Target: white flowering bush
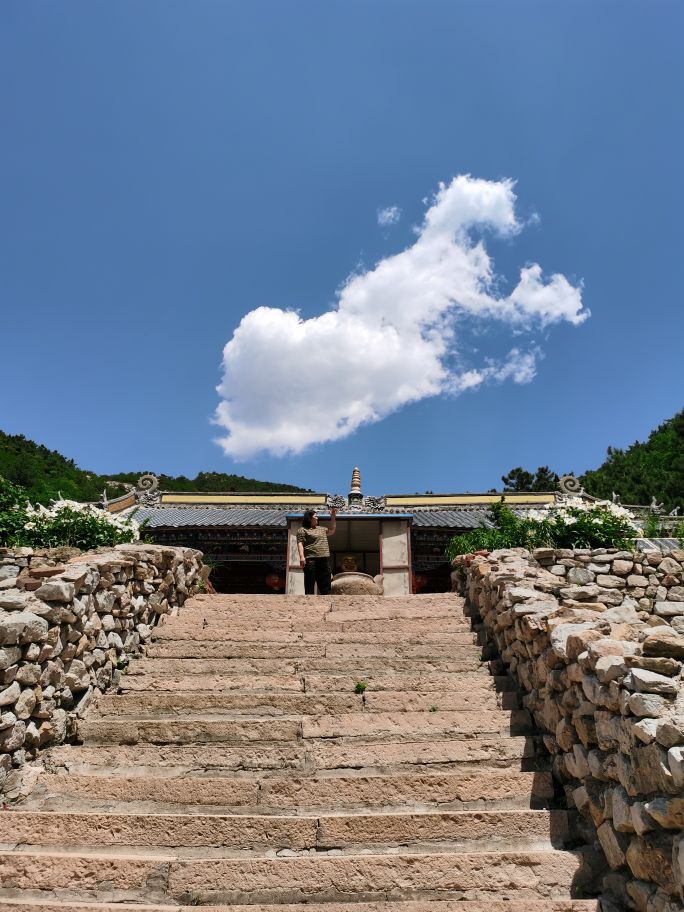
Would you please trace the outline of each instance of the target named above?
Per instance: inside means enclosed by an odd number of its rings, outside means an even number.
[[[71,546],[84,550],[140,540],[140,527],[133,516],[114,515],[93,505],[62,499],[55,501],[49,508],[42,505],[32,506],[26,499],[22,489],[0,478],[0,544],[5,545],[37,547]]]
[[[481,550],[491,551],[502,548],[521,547],[530,548],[543,547],[566,548],[628,547],[642,532],[631,513],[622,506],[606,501],[589,502],[577,497],[568,496],[539,510],[528,510],[524,516],[518,516],[502,502],[492,506],[490,513],[494,528],[482,528],[453,538],[447,547],[446,555],[450,560],[459,555]]]

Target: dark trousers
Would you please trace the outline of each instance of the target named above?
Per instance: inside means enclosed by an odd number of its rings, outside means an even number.
[[[304,583],[306,595],[313,595],[315,584],[318,584],[319,594],[324,595],[329,595],[331,591],[331,578],[330,561],[328,557],[323,557],[319,558],[310,558],[306,559],[304,571]]]

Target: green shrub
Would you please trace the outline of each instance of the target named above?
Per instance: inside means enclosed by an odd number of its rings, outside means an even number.
[[[523,516],[517,516],[503,501],[492,506],[489,515],[495,528],[479,529],[451,538],[445,553],[448,560],[453,560],[456,556],[482,550],[490,551],[505,548],[521,547],[531,549],[539,547],[569,548],[628,547],[641,532],[628,511],[621,507],[607,502],[587,502],[577,498],[568,498],[563,502],[554,504],[543,510],[530,510]]]
[[[9,546],[49,547],[70,546],[85,550],[139,540],[140,535],[138,525],[132,517],[124,517],[111,514],[93,505],[64,500],[55,501],[51,507],[33,506],[28,502],[25,491],[0,476],[0,545]]]

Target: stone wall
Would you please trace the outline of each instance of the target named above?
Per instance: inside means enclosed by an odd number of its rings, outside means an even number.
[[[0,793],[9,799],[18,797],[28,785],[22,771],[25,761],[34,758],[40,747],[69,738],[76,718],[83,714],[95,692],[116,686],[130,656],[139,653],[160,618],[201,586],[206,573],[200,551],[154,545],[130,544],[85,553],[63,548],[35,551],[29,548],[0,549]]]
[[[457,558],[452,578],[482,620],[505,665],[520,683],[526,707],[531,711],[553,761],[554,774],[567,795],[568,806],[576,808],[587,839],[600,843],[607,861],[603,887],[607,908],[612,895],[618,907],[650,912],[673,912],[684,907],[684,684],[681,675],[684,652],[684,551],[636,553],[608,549],[584,550],[513,549]]]

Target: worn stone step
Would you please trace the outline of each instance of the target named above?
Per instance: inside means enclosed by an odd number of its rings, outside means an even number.
[[[443,711],[474,712],[487,711],[496,707],[505,710],[515,710],[520,708],[520,694],[516,691],[507,691],[499,692],[488,688],[484,690],[466,690],[410,692],[398,691],[385,691],[365,690],[363,697],[364,711],[377,712],[418,711],[427,709],[431,712],[433,707]],[[315,695],[315,690],[310,695]]]
[[[246,657],[244,658],[214,658],[208,659],[192,658],[188,659],[178,658],[146,658],[136,659],[129,664],[126,677],[152,674],[156,677],[167,675],[184,676],[196,674],[234,677],[255,674],[262,676],[296,676],[302,659],[274,658],[263,659]]]
[[[146,658],[131,663],[127,674],[184,675],[199,674],[228,675],[256,673],[261,674],[275,675],[315,672],[345,672],[367,677],[381,665],[383,672],[416,672],[416,658],[390,658],[377,660],[370,656],[355,658],[332,657],[291,659],[227,658]],[[436,658],[424,657],[420,659],[421,672],[438,672],[457,673],[482,671],[486,675],[486,668],[480,659],[480,650],[468,648],[468,652],[459,655],[456,647],[451,658]]]
[[[109,694],[99,697],[97,703],[97,715],[122,717],[129,716],[143,718],[160,714],[184,716],[208,713],[224,713],[231,714],[248,713],[269,716],[277,716],[285,714],[315,715],[364,711],[363,695],[357,695],[352,690],[348,693],[322,694],[255,692],[250,689],[245,692],[188,691],[152,693],[145,691],[138,693]]]
[[[134,770],[144,768],[235,771],[286,770],[301,771],[359,769],[390,771],[416,769],[423,772],[434,766],[460,769],[475,766],[494,768],[537,770],[546,766],[547,760],[535,758],[536,738],[527,736],[453,741],[417,740],[413,742],[359,743],[342,743],[335,741],[300,742],[296,743],[278,742],[269,744],[267,751],[261,743],[233,745],[218,742],[210,745],[141,744],[133,745],[109,745],[105,751],[98,744],[78,746],[64,745],[51,748],[50,763],[56,766],[65,766],[75,771],[118,768]]]
[[[517,692],[517,685],[510,676],[489,676],[483,668],[476,671],[463,671],[447,672],[422,670],[422,663],[417,663],[411,670],[404,672],[389,672],[382,666],[369,669],[362,673],[345,671],[333,672],[301,672],[306,692],[352,691],[360,680],[365,684],[365,696],[377,691],[395,691],[414,692],[449,691],[478,694],[484,694],[496,691]]]
[[[168,767],[151,768],[142,775],[130,775],[130,769],[106,768],[80,773],[41,776],[30,804],[41,808],[53,799],[88,801],[91,805],[116,801],[121,809],[132,802],[215,807],[243,810],[249,807],[263,813],[369,809],[378,808],[520,808],[548,806],[554,794],[551,774],[547,771],[529,773],[512,770],[483,769],[450,771],[442,774],[426,773],[371,775],[319,775],[217,776],[215,772],[204,776]],[[59,803],[51,802],[50,807],[58,807]]]
[[[120,691],[133,693],[178,692],[253,692],[257,693],[286,692],[304,692],[304,677],[294,672],[287,674],[249,674],[229,673],[222,675],[200,674],[194,675],[172,674],[156,674],[153,667],[149,671],[142,674],[137,666],[134,672],[121,676],[119,687]],[[347,692],[354,691],[352,686]]]
[[[307,760],[313,768],[327,769],[400,768],[406,766],[458,766],[476,764],[498,767],[516,765],[518,769],[532,767],[536,764],[537,742],[533,736],[500,738],[478,738],[458,740],[419,740],[400,742],[387,740],[375,743],[328,741],[309,742]]]
[[[422,642],[460,643],[466,645],[473,642],[474,632],[466,623],[445,618],[428,619],[417,622],[402,622],[398,629],[394,622],[380,621],[361,623],[355,621],[352,629],[345,623],[328,622],[318,625],[296,622],[281,621],[276,627],[256,623],[245,625],[226,619],[221,622],[204,618],[201,622],[187,620],[181,625],[165,625],[154,629],[152,641],[157,643],[166,642],[195,641],[214,642],[225,640],[236,642],[253,642],[257,640],[267,643],[326,643],[353,642],[364,643],[377,642],[391,644],[399,638],[405,643]]]
[[[414,901],[354,903],[353,912],[600,912],[598,900],[525,900],[521,902],[510,900],[503,901],[487,899],[486,901]],[[20,908],[28,912],[191,912],[197,905],[189,906],[129,903],[98,903],[71,901],[53,902],[40,899],[0,899],[0,912],[17,912]],[[203,912],[350,912],[349,904],[330,903],[291,904],[265,905],[261,904],[239,905],[202,905]]]
[[[523,803],[527,806],[546,804],[553,796],[553,783],[549,772],[528,773],[511,770],[502,771],[493,770],[460,770],[443,774],[431,774],[415,772],[411,774],[300,777],[268,776],[260,780],[259,805],[281,809],[307,807],[347,809],[356,808],[456,805],[484,805],[505,802]]]
[[[249,718],[234,719],[206,718],[178,719],[172,718],[138,719],[99,718],[95,717],[77,721],[77,737],[84,742],[106,744],[204,744],[214,742],[238,743],[255,742],[265,743],[300,740],[302,736],[302,720],[290,718],[259,719]]]
[[[570,890],[591,890],[594,874],[583,853],[553,850],[538,852],[435,852],[411,854],[328,855],[324,854],[277,858],[179,858],[172,851],[146,856],[120,852],[51,851],[47,849],[14,853],[0,852],[0,880],[4,890],[51,891],[51,897],[66,893],[69,899],[105,899],[210,903],[344,902],[390,899],[542,899],[570,895]]]
[[[515,710],[508,712],[497,710],[477,714],[435,710],[417,712],[409,711],[394,713],[390,712],[341,714],[302,719],[302,737],[306,739],[331,738],[352,738],[366,741],[391,740],[399,739],[409,741],[421,736],[432,738],[442,737],[452,739],[463,737],[505,734],[518,735],[526,734],[532,731],[531,717],[527,710]]]
[[[105,751],[98,743],[92,745],[62,745],[52,748],[49,756],[50,764],[57,767],[62,766],[75,771],[88,772],[100,770],[124,769],[132,771],[154,769],[165,770],[171,767],[186,772],[208,770],[235,771],[288,770],[304,771],[312,766],[307,757],[307,749],[303,742],[294,743],[278,742],[269,744],[267,750],[262,743],[252,744],[230,745],[218,742],[210,745],[151,745],[147,744],[125,745],[109,745]]]
[[[413,693],[386,691],[358,694],[351,688],[346,692],[323,693],[314,691],[310,693],[240,691],[236,692],[222,692],[197,690],[108,694],[98,697],[97,714],[105,716],[143,716],[156,713],[187,715],[199,712],[254,713],[273,716],[291,713],[306,715],[358,712],[373,712],[432,711],[432,707],[443,711],[474,712],[519,709],[519,697],[517,692],[498,693],[494,691],[475,692],[441,691]]]
[[[455,634],[450,639],[437,634],[405,639],[399,643],[390,635],[381,637],[370,634],[347,638],[337,633],[325,637],[270,641],[255,641],[256,631],[249,640],[238,640],[221,635],[210,638],[157,639],[146,647],[146,658],[303,658],[340,657],[344,658],[364,655],[382,657],[424,657],[447,658],[462,654],[467,649],[466,654],[479,654],[481,649],[472,633]]]
[[[487,675],[487,664],[480,660],[480,649],[470,649],[460,657],[455,651],[451,658],[441,658],[421,657],[419,661],[413,658],[393,658],[376,660],[372,657],[363,657],[355,659],[343,659],[338,657],[303,659],[298,664],[298,670],[303,673],[320,671],[325,672],[351,672],[358,675],[366,676],[371,674],[380,666],[385,673],[394,672],[406,672],[415,673],[418,661],[422,672],[442,672],[451,673],[478,672],[482,675]]]
[[[485,846],[490,851],[565,845],[568,837],[567,813],[563,811],[527,810],[487,811],[446,811],[410,813],[302,816],[193,814],[44,812],[17,810],[0,815],[0,844],[11,848],[36,846],[143,847],[155,849],[196,847],[254,851],[286,849],[290,850],[410,846],[434,842],[467,844],[469,852]]]
[[[325,656],[326,644],[306,643],[300,640],[280,642],[227,641],[225,637],[214,640],[201,639],[157,640],[146,646],[145,659],[184,659],[189,658],[212,659],[284,659],[321,658]]]
[[[199,595],[187,601],[180,612],[183,617],[201,616],[206,611],[224,616],[231,615],[246,618],[254,615],[273,616],[281,614],[299,614],[312,620],[330,615],[345,621],[373,618],[416,618],[446,612],[463,615],[464,599],[456,594],[441,594],[398,596],[352,596],[338,595],[333,598],[315,598],[293,595],[283,596],[254,596],[221,594],[217,596]]]
[[[385,672],[382,667],[358,673],[346,673],[292,672],[288,674],[242,674],[238,673],[208,674],[156,673],[152,665],[141,673],[139,662],[135,662],[133,672],[121,676],[119,689],[124,692],[214,692],[241,691],[258,693],[284,691],[329,694],[333,692],[353,693],[360,682],[365,685],[365,695],[378,691],[424,692],[437,691],[463,693],[475,698],[501,692],[517,692],[517,687],[512,678],[505,676],[489,676],[482,670],[475,672]]]
[[[165,716],[160,712],[153,718],[89,717],[78,722],[77,731],[80,740],[91,743],[136,744],[142,742],[157,744],[197,744],[211,742],[241,743],[325,739],[353,740],[368,743],[390,739],[410,742],[419,738],[455,740],[508,734],[521,735],[531,731],[531,719],[526,710],[471,713],[446,712],[352,713],[314,717],[285,717],[259,718],[245,715],[228,718],[219,716],[189,717]]]

